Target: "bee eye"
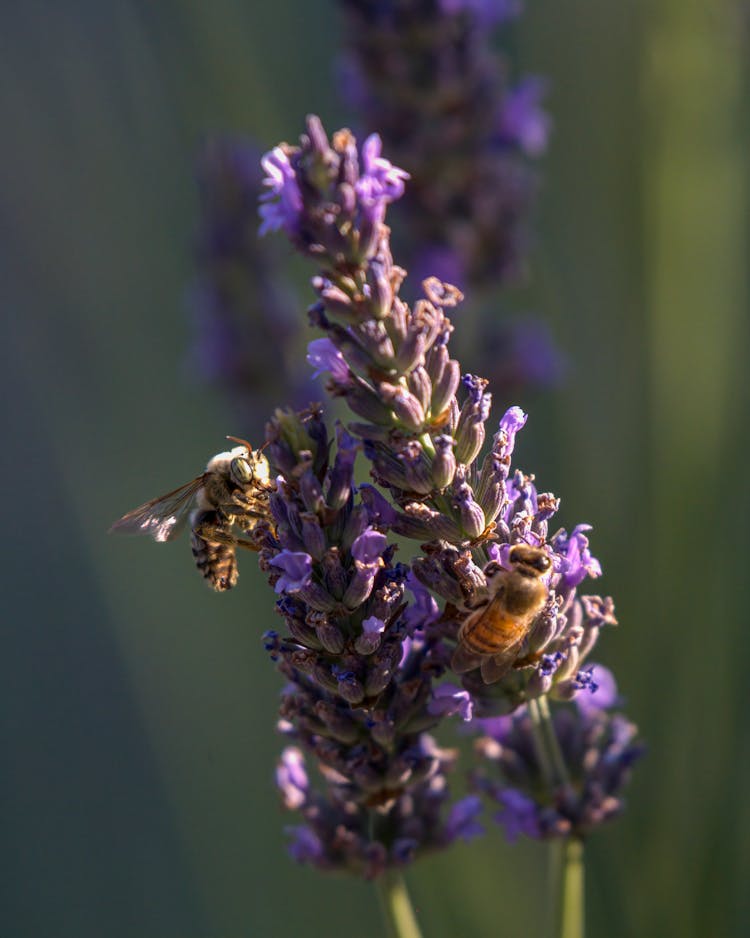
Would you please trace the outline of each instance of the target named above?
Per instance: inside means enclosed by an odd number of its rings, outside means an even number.
[[[230,468],[232,473],[237,480],[242,483],[246,483],[253,480],[253,470],[248,460],[243,458],[236,458],[232,460]]]

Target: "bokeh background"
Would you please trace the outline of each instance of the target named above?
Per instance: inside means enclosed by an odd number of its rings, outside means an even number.
[[[3,602],[0,662],[0,933],[7,937],[187,938],[381,935],[378,909],[369,886],[296,867],[286,856],[272,768],[281,743],[273,731],[280,681],[262,651],[258,635],[272,623],[266,587],[246,557],[238,590],[217,598],[195,576],[187,542],[169,547],[106,537],[107,526],[126,509],[193,476],[229,432],[258,437],[263,425],[235,427],[222,396],[198,385],[186,364],[190,333],[183,302],[198,211],[192,165],[199,138],[212,131],[251,132],[266,146],[298,136],[306,112],[320,112],[330,130],[350,119],[335,95],[332,69],[340,23],[334,1],[110,0],[30,0],[4,6],[0,45],[0,296],[3,327]],[[738,0],[532,0],[512,36],[521,68],[549,75],[554,134],[543,172],[530,284],[502,299],[507,308],[533,310],[546,320],[569,361],[568,381],[556,391],[520,395],[531,418],[517,450],[518,462],[563,498],[561,523],[593,522],[593,546],[606,571],[601,588],[616,597],[621,627],[602,636],[599,657],[613,668],[650,748],[630,787],[628,813],[589,844],[588,910],[591,936],[740,936],[750,929],[747,686],[748,381],[748,8]],[[537,843],[509,847],[495,834],[420,864],[409,877],[428,936],[543,935],[546,857]]]

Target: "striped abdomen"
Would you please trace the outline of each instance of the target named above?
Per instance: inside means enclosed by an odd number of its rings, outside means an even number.
[[[485,607],[475,612],[463,625],[460,634],[460,642],[468,652],[477,655],[492,655],[504,653],[518,645],[526,635],[533,615],[514,616],[510,614],[501,599],[496,597]]]
[[[191,533],[191,548],[198,570],[214,590],[223,591],[230,589],[237,583],[238,575],[235,546],[231,544],[220,543],[204,537],[195,532],[199,526],[206,527],[211,526],[219,529],[223,528],[223,520],[214,511],[203,511],[193,520],[193,529]]]

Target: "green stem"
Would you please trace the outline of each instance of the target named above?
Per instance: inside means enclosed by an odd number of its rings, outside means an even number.
[[[421,932],[414,913],[403,876],[393,870],[386,870],[376,881],[380,901],[390,938],[421,938]]]
[[[585,931],[584,910],[584,850],[582,840],[571,836],[564,843],[564,847],[560,902],[559,938],[584,938]]]
[[[555,781],[559,784],[565,786],[569,785],[569,776],[556,734],[547,697],[542,695],[538,700],[538,706],[541,717],[542,730],[544,734],[549,755],[553,768]]]
[[[527,704],[532,728],[532,738],[535,751],[544,778],[550,791],[552,791],[555,783],[553,765],[548,752],[548,746],[538,699],[530,699]]]
[[[559,926],[556,931],[560,938],[584,938],[584,869],[583,844],[578,838],[570,837],[561,842],[553,839],[550,844],[550,881],[554,895],[552,907]],[[570,786],[570,778],[556,733],[548,701],[545,695],[528,703],[532,724],[534,743],[542,772],[551,792],[558,788]]]

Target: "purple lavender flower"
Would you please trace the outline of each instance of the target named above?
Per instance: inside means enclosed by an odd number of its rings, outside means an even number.
[[[530,717],[524,707],[502,722],[490,727],[485,720],[480,730],[486,733],[475,743],[480,766],[474,773],[474,784],[502,808],[494,819],[504,827],[507,839],[512,842],[521,834],[536,839],[563,837],[583,838],[624,809],[622,791],[629,778],[632,765],[643,754],[643,745],[636,740],[637,728],[619,713],[612,713],[604,707],[556,707],[552,720],[567,775],[551,788],[538,753]]]
[[[269,190],[260,197],[260,207],[259,211],[262,221],[259,232],[261,235],[273,230],[284,229],[289,236],[295,234],[302,209],[302,197],[297,184],[296,176],[287,156],[282,147],[277,147],[262,159],[261,164],[266,174],[264,184]]]
[[[312,557],[305,552],[284,550],[270,561],[270,565],[277,568],[283,572],[274,585],[277,593],[298,591],[308,585],[311,577],[312,563]]]
[[[444,716],[459,715],[463,721],[469,721],[472,716],[472,701],[468,692],[450,683],[444,683],[435,690],[432,700],[428,706],[428,711],[433,714]]]
[[[470,795],[453,805],[449,814],[446,825],[446,832],[450,840],[458,839],[469,841],[484,833],[484,829],[477,819],[482,810],[481,802],[478,797]]]
[[[315,378],[324,373],[330,373],[332,381],[337,385],[344,386],[349,385],[349,370],[343,357],[329,338],[321,338],[310,342],[308,348],[307,361],[316,370],[311,377]]]
[[[546,93],[546,82],[536,77],[528,77],[509,91],[501,111],[499,130],[501,136],[520,148],[528,157],[535,158],[546,152],[550,128],[549,116],[541,109],[541,101]]]
[[[398,165],[406,168],[413,179],[398,216],[407,223],[409,234],[398,247],[409,267],[421,266],[409,245],[455,257],[428,270],[460,285],[496,282],[519,274],[527,240],[527,219],[537,184],[530,164],[545,151],[550,124],[540,105],[545,83],[534,77],[508,84],[509,62],[493,52],[490,43],[491,30],[520,13],[519,0],[393,0],[386,4],[369,0],[343,0],[349,51],[345,66],[347,78],[341,85],[349,91],[352,104],[367,130],[377,130]]]
[[[501,420],[490,452],[479,462],[491,406],[486,379],[471,375],[460,376],[459,364],[450,358],[449,341],[452,325],[443,311],[461,301],[460,292],[432,277],[424,282],[425,296],[411,310],[398,295],[404,274],[392,264],[386,228],[373,229],[358,204],[359,178],[371,175],[375,150],[358,167],[355,142],[346,134],[334,135],[332,146],[314,118],[299,148],[287,147],[288,160],[300,177],[293,184],[305,194],[299,229],[318,230],[316,256],[322,273],[312,281],[320,300],[311,310],[311,322],[326,332],[324,358],[347,382],[332,381],[328,389],[345,400],[362,421],[350,424],[349,432],[361,438],[377,486],[388,493],[390,503],[370,485],[361,492],[373,524],[427,544],[425,555],[414,559],[412,570],[421,583],[448,603],[442,625],[443,638],[455,638],[469,610],[490,601],[486,567],[497,562],[507,567],[511,548],[520,542],[545,549],[555,568],[545,581],[549,599],[515,652],[514,665],[500,682],[489,687],[478,670],[461,676],[479,715],[511,711],[526,699],[551,692],[568,700],[584,687],[579,674],[603,624],[614,623],[610,599],[575,596],[583,578],[602,572],[589,550],[586,524],[548,538],[548,523],[560,506],[553,494],[539,494],[530,476],[510,468],[518,434],[527,419],[520,407],[510,407]],[[372,560],[357,557],[352,554],[357,571],[341,598],[350,607],[369,592],[376,570]],[[341,218],[341,205],[346,205],[347,223],[336,222],[337,240],[321,229],[324,219]],[[357,254],[363,239],[358,223],[369,229],[368,241],[377,246],[370,257]],[[299,539],[283,546],[301,550]],[[462,385],[463,404],[457,400]]]
[[[304,765],[304,757],[300,750],[294,747],[287,747],[282,754],[276,773],[277,786],[282,794],[285,806],[291,809],[296,809],[305,803],[309,786],[308,778]]]
[[[512,788],[505,788],[493,793],[495,799],[501,806],[502,810],[496,813],[495,820],[504,827],[506,838],[510,843],[515,843],[521,834],[526,836],[537,839],[541,836],[540,826],[537,816],[537,806],[533,799],[522,792]]]
[[[518,16],[521,10],[521,0],[439,0],[439,6],[442,12],[447,15],[458,15],[463,12],[477,18],[482,25],[490,26]]]
[[[584,712],[595,710],[607,710],[618,705],[619,700],[615,678],[609,669],[599,664],[592,664],[588,666],[586,673],[590,675],[586,687],[587,693],[580,693],[575,696],[575,704]]]
[[[480,361],[494,391],[512,395],[525,388],[553,388],[561,384],[567,373],[567,363],[556,342],[547,324],[538,318],[530,317],[524,319],[502,320],[494,318],[481,321],[478,342],[481,346]]]
[[[601,574],[582,524],[549,536],[549,521],[559,509],[559,499],[537,490],[532,477],[511,465],[527,415],[518,407],[508,407],[483,458],[491,401],[485,378],[462,374],[449,349],[452,324],[445,312],[463,299],[458,289],[431,277],[423,282],[424,296],[411,307],[399,295],[405,272],[394,264],[381,208],[400,191],[404,176],[382,160],[378,144],[369,142],[360,159],[354,138],[342,130],[329,141],[318,119],[312,117],[298,147],[284,146],[285,159],[293,174],[283,182],[303,195],[292,226],[284,227],[293,244],[319,267],[311,282],[318,299],[309,312],[311,324],[325,333],[317,358],[332,375],[327,387],[358,418],[338,433],[339,452],[332,451],[319,409],[297,415],[279,410],[267,427],[268,457],[279,474],[271,505],[275,527],[268,535],[260,560],[276,590],[288,633],[267,642],[291,688],[282,703],[282,727],[299,749],[316,760],[327,784],[324,793],[305,792],[280,771],[281,794],[297,803],[314,838],[295,837],[294,844],[321,844],[311,858],[321,868],[345,868],[370,877],[448,842],[471,827],[471,810],[449,809],[446,774],[455,757],[437,747],[426,731],[452,715],[485,717],[516,711],[524,702],[548,695],[564,701],[599,694],[594,667],[586,662],[603,626],[616,623],[611,599],[577,593],[583,579]],[[493,599],[490,583],[498,567],[515,563],[517,545],[530,545],[547,555],[543,605],[523,629],[502,672],[477,668],[461,674],[461,686],[438,680],[448,674],[462,624]],[[506,823],[528,833],[532,820],[545,832],[553,829],[518,796],[505,796]],[[389,533],[421,543],[408,565],[396,563]],[[375,484],[353,487],[353,460],[359,441]],[[609,716],[584,706],[564,708],[585,726]],[[579,827],[604,808],[588,799]],[[504,733],[513,732],[516,717],[495,726]]]
[[[451,806],[446,776],[455,761],[455,752],[440,749],[426,732],[453,712],[469,717],[472,705],[465,691],[436,683],[447,668],[439,637],[425,631],[434,614],[433,603],[422,600],[423,621],[407,620],[405,594],[408,567],[396,563],[377,509],[372,514],[353,486],[354,440],[339,427],[338,452],[332,451],[320,413],[313,409],[300,415],[278,411],[267,428],[268,457],[279,473],[271,504],[275,526],[267,530],[260,559],[278,596],[277,610],[286,625],[286,633],[267,633],[265,646],[288,682],[282,698],[280,728],[290,741],[277,768],[277,784],[286,808],[300,812],[305,824],[289,829],[291,856],[322,869],[345,870],[373,879],[388,868],[406,865],[423,853],[477,833],[472,805]],[[320,790],[310,784],[304,763],[314,759],[326,785]]]
[[[355,186],[356,193],[362,205],[367,207],[382,220],[387,204],[400,198],[404,192],[404,181],[410,177],[408,173],[394,166],[381,156],[382,142],[379,134],[371,134],[364,142],[362,149],[362,173]]]

